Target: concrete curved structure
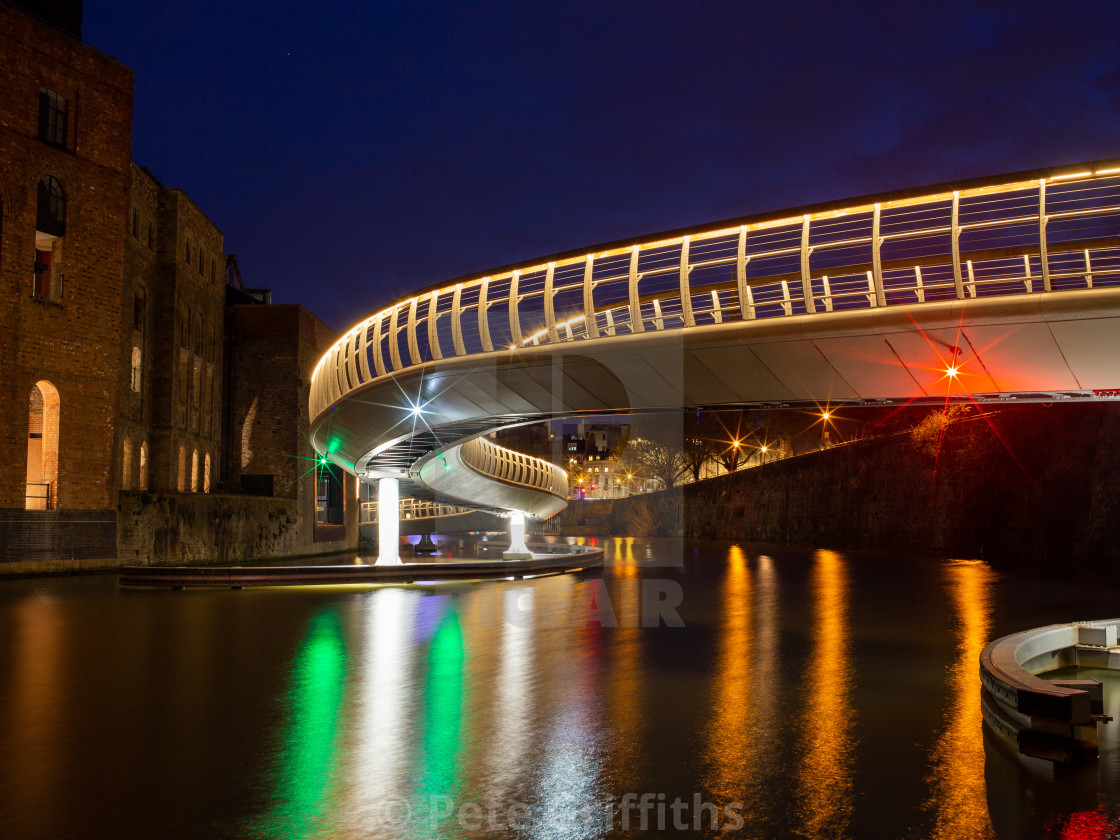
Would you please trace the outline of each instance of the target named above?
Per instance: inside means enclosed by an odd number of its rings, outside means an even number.
[[[750,217],[571,252],[422,290],[360,321],[323,356],[314,372],[310,403],[313,445],[331,460],[362,478],[396,477],[405,495],[449,498],[455,504],[545,514],[560,497],[547,484],[480,483],[478,471],[460,470],[463,443],[498,428],[560,416],[722,405],[872,404],[969,398],[983,401],[1115,399],[1120,393],[1120,162],[1112,161],[945,185]]]
[[[1111,721],[1103,712],[1102,684],[1095,680],[1046,679],[1037,675],[1069,666],[1115,670],[1120,669],[1120,649],[1117,645],[1117,630],[1120,618],[1049,626],[1028,630],[996,640],[985,647],[980,656],[983,719],[989,730],[1021,754],[1064,762],[1098,758],[1097,721]]]

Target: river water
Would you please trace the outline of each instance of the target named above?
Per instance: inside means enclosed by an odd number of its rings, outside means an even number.
[[[723,836],[762,838],[1105,838],[1120,806],[1120,685],[1106,684],[1106,710],[1119,719],[1102,729],[1102,760],[1074,768],[1020,760],[982,733],[977,656],[988,639],[1051,622],[1120,616],[1120,591],[996,570],[975,560],[663,540],[604,540],[609,567],[600,574],[420,589],[344,587],[233,591],[123,591],[109,575],[0,581],[0,838],[381,838]]]

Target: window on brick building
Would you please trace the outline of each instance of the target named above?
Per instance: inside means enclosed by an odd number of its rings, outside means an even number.
[[[191,248],[190,241],[189,237],[186,238],[185,253],[185,261],[188,266],[191,262]]]
[[[206,493],[210,493],[211,473],[211,458],[209,453],[206,453],[204,460],[202,486],[202,492]]]
[[[146,441],[142,441],[140,448],[139,459],[139,489],[146,492],[148,488],[148,446]]]
[[[66,199],[61,183],[53,176],[45,174],[38,183],[35,243],[35,254],[33,284],[33,296],[40,298],[59,302],[62,297],[62,241],[66,231]]]
[[[198,492],[199,480],[199,454],[197,449],[194,449],[192,453],[191,468],[191,476],[190,491],[194,493]]]
[[[68,104],[66,99],[56,92],[46,88],[40,88],[39,109],[38,138],[50,144],[64,149],[67,144]]]
[[[143,334],[146,326],[146,297],[143,290],[137,290],[134,294],[133,329]]]
[[[131,489],[132,458],[132,446],[129,438],[125,436],[122,446],[122,457],[121,490],[127,490]]]
[[[25,508],[29,510],[48,510],[57,507],[60,401],[59,393],[52,383],[42,380],[33,387],[30,396],[26,470],[26,487]]]
[[[140,230],[139,214],[137,208],[132,208],[132,233],[133,237],[138,239]]]
[[[203,277],[204,274],[204,251],[201,245],[199,249],[198,262],[198,274]]]
[[[131,377],[130,382],[132,391],[138,393],[141,391],[142,379],[142,355],[141,348],[135,345],[132,347],[131,362]]]
[[[186,460],[185,447],[180,444],[178,452],[177,488],[178,492],[185,492],[186,482]]]
[[[203,323],[201,315],[196,315],[194,322],[194,341],[193,346],[195,354],[201,356],[202,352],[203,333],[204,329]]]

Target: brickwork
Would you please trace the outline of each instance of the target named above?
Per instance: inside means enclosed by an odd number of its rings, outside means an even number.
[[[133,165],[129,223],[126,241],[126,309],[120,360],[122,370],[131,375],[133,353],[140,350],[140,382],[134,383],[129,375],[122,376],[122,439],[118,462],[124,472],[124,435],[131,445],[127,474],[135,479],[121,484],[166,492],[207,492],[216,483],[219,467],[221,429],[222,323],[224,303],[224,239],[222,233],[181,190],[166,188],[144,169]],[[139,440],[148,444],[146,475],[140,468]]]
[[[58,562],[65,564],[83,560],[104,560],[116,557],[116,514],[113,510],[99,511],[61,510],[44,512],[34,511],[0,510],[0,576],[7,571],[6,564],[38,564]]]
[[[0,498],[0,508],[24,508],[29,440],[29,398],[35,383],[44,379],[58,390],[60,403],[56,501],[61,508],[109,508],[115,503],[122,305],[123,237],[127,209],[131,144],[132,72],[98,51],[0,1],[0,324]],[[55,240],[52,294],[35,297],[39,187],[43,176],[54,176],[65,195],[65,232]],[[66,99],[65,130],[54,145],[41,139],[40,102],[44,87]]]
[[[336,543],[340,548],[356,546],[357,536],[356,478],[346,474],[343,484],[344,526],[316,526],[316,490],[314,452],[306,435],[309,424],[308,408],[311,374],[319,358],[338,336],[304,308],[292,305],[234,305],[227,310],[227,333],[229,409],[225,443],[226,480],[234,487],[241,487],[241,475],[271,475],[274,495],[296,500],[299,524],[296,543],[301,553],[326,550],[326,545]]]

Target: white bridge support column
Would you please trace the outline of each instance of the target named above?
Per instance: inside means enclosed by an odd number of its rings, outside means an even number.
[[[379,554],[375,565],[402,565],[399,553],[399,495],[398,478],[384,477],[378,480],[378,522]]]
[[[504,558],[509,560],[528,559],[532,556],[527,547],[525,536],[525,514],[519,511],[512,511],[509,518],[510,526],[510,547],[504,554]]]

